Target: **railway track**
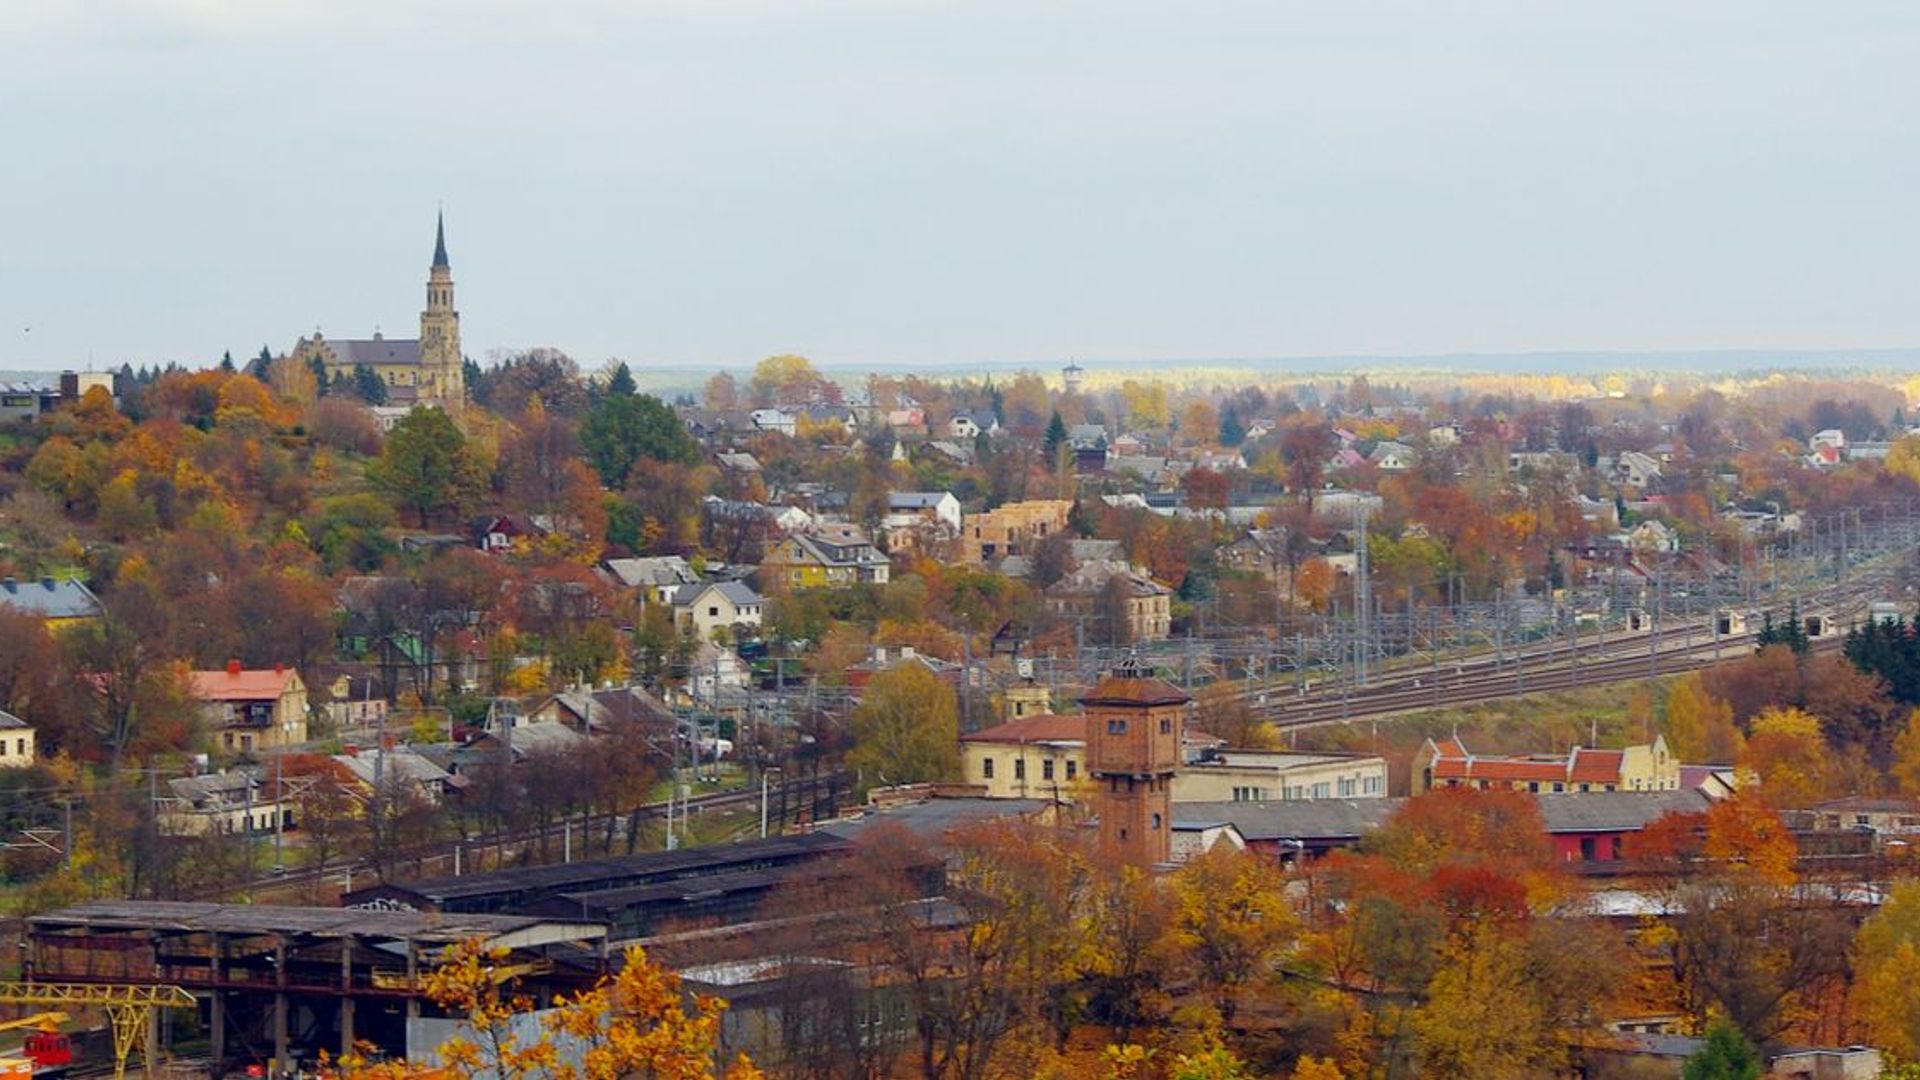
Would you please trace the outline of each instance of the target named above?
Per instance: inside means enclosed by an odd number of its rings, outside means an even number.
[[[1358,687],[1340,680],[1302,687],[1278,681],[1248,688],[1241,694],[1266,719],[1285,729],[1391,716],[1421,710],[1478,703],[1537,692],[1601,685],[1694,670],[1750,652],[1758,632],[1752,628],[1715,635],[1716,613],[1709,613],[1706,620],[1603,637],[1549,638],[1499,654],[1482,652],[1453,661],[1403,666]],[[1837,627],[1864,617],[1869,603],[1883,594],[1893,568],[1882,566],[1869,569],[1860,581],[1817,588],[1791,599],[1807,612],[1826,612]],[[1842,634],[1833,631],[1811,643],[1820,652],[1842,647]],[[1744,603],[1730,603],[1728,607],[1741,611]]]

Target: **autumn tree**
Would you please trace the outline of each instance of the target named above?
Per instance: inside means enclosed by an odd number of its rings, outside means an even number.
[[[1666,738],[1671,752],[1682,762],[1727,764],[1738,760],[1742,749],[1742,737],[1734,725],[1732,707],[1707,692],[1696,674],[1688,674],[1675,681],[1666,700]]]
[[[1740,760],[1740,765],[1758,777],[1763,798],[1776,807],[1802,807],[1810,805],[1824,795],[1827,785],[1828,750],[1817,718],[1796,708],[1767,708],[1753,718],[1752,731]]]
[[[1273,861],[1218,843],[1209,851],[1188,861],[1174,875],[1175,912],[1170,956],[1222,1022],[1231,1023],[1248,995],[1273,974],[1274,965],[1293,943],[1299,927],[1286,893],[1286,881]]]
[[[762,1075],[743,1054],[722,1072],[716,1072],[725,1002],[712,996],[682,994],[679,976],[653,963],[639,946],[629,947],[619,960],[616,973],[589,990],[561,999],[542,1020],[540,1034],[528,1037],[514,1028],[515,1016],[533,1010],[533,1001],[506,989],[496,974],[511,954],[506,948],[488,949],[475,939],[453,947],[424,980],[425,994],[449,1013],[465,1018],[467,1029],[436,1049],[441,1067],[460,1078],[592,1080],[641,1076],[669,1080],[756,1080]],[[329,1080],[394,1080],[417,1073],[404,1062],[374,1063],[354,1053],[322,1073]]]
[[[862,787],[948,780],[958,775],[958,702],[954,689],[920,662],[908,661],[873,676],[849,721],[854,744],[846,762],[860,773]]]
[[[1884,903],[1862,924],[1852,947],[1857,996],[1863,1021],[1874,1044],[1900,1061],[1920,1061],[1920,882],[1909,880],[1896,884]]]
[[[800,405],[838,402],[840,394],[839,387],[821,374],[807,358],[790,354],[783,354],[762,359],[755,367],[749,383],[750,400],[755,406]]]
[[[478,494],[482,480],[480,470],[464,436],[445,412],[437,407],[421,407],[408,412],[388,436],[379,458],[368,465],[368,476],[375,486],[403,506],[413,511],[422,528],[435,518],[459,512]]]

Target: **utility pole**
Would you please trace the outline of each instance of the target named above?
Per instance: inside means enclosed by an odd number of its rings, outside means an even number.
[[[1371,644],[1371,607],[1370,560],[1368,530],[1370,509],[1362,502],[1356,502],[1354,509],[1356,566],[1354,591],[1355,609],[1355,681],[1363,686],[1367,683]]]

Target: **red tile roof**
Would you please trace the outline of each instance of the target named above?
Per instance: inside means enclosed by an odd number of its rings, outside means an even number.
[[[1083,714],[1038,713],[1016,719],[960,737],[962,742],[1021,743],[1071,741],[1085,741],[1087,734],[1087,717]]]
[[[190,672],[189,677],[190,692],[194,698],[204,701],[253,701],[278,699],[287,689],[294,676],[293,669],[243,669],[236,672],[230,668],[225,670]]]
[[[1434,742],[1436,754],[1430,768],[1434,780],[1511,781],[1602,785],[1619,783],[1625,755],[1623,751],[1575,747],[1568,756],[1542,755],[1523,757],[1479,756],[1472,755],[1457,736]]]
[[[1615,783],[1619,781],[1625,752],[1614,750],[1594,750],[1575,747],[1568,772],[1570,781],[1576,783]]]
[[[1191,700],[1190,696],[1178,687],[1157,677],[1137,678],[1111,676],[1103,679],[1079,700],[1084,704],[1116,704],[1150,706],[1183,704]]]

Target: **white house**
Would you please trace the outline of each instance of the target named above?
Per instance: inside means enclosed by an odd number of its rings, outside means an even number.
[[[1809,449],[1814,450],[1824,446],[1844,451],[1847,447],[1847,440],[1844,432],[1838,429],[1824,429],[1813,434],[1808,440]]]
[[[950,418],[947,427],[948,435],[953,438],[971,440],[982,434],[991,434],[999,430],[1000,426],[996,417],[990,411],[977,411],[970,413],[959,413]]]
[[[1415,450],[1404,444],[1391,441],[1382,441],[1375,446],[1369,457],[1382,472],[1391,473],[1405,472],[1414,466],[1416,458]]]
[[[709,639],[715,629],[741,625],[756,627],[761,626],[763,602],[761,596],[750,587],[739,581],[725,581],[683,585],[674,592],[672,600],[675,625],[683,631],[689,631],[702,640]]]
[[[621,586],[639,591],[646,602],[671,603],[672,596],[682,586],[697,583],[701,578],[681,555],[607,559],[602,564],[605,574]]]
[[[795,417],[779,409],[764,408],[753,410],[749,415],[751,420],[758,430],[777,433],[791,437],[795,434],[796,426]]]
[[[36,753],[36,733],[33,727],[10,713],[0,710],[0,768],[31,766],[34,762]]]
[[[957,535],[962,526],[962,507],[958,499],[949,492],[894,492],[889,497],[889,511],[886,522],[889,528],[910,527],[917,523],[926,522],[947,528]]]

